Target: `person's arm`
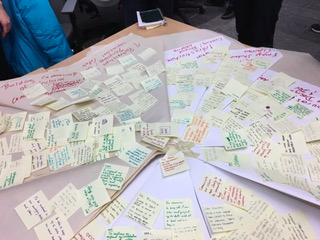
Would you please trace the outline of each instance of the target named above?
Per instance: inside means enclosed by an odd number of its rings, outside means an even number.
[[[2,26],[2,33],[1,31],[2,38],[4,38],[8,32],[9,32],[11,28],[11,24],[10,19],[6,12],[4,8],[1,0],[0,1],[0,23]]]

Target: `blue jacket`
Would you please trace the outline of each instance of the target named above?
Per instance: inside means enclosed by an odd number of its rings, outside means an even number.
[[[59,62],[72,55],[72,53],[64,34],[63,30],[54,13],[48,1],[49,0],[3,0],[4,7],[11,20],[11,30],[3,40],[2,38],[2,43],[6,58],[9,64],[17,75],[23,75],[42,67],[47,68],[54,64]]]

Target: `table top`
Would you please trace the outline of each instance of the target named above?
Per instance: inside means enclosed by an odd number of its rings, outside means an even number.
[[[183,46],[200,40],[207,39],[218,36],[220,34],[205,30],[198,30],[194,27],[179,22],[171,19],[167,19],[167,25],[156,28],[151,30],[141,29],[135,24],[94,45],[97,46],[111,43],[131,33],[144,37],[154,37],[164,35],[157,40],[162,41],[165,50],[171,49],[177,45]],[[123,194],[132,200],[140,187],[143,186],[140,191],[151,191],[152,188],[157,192],[161,189],[165,189],[164,198],[172,198],[173,195],[167,195],[166,192],[174,193],[175,197],[186,198],[186,192],[194,193],[193,184],[190,179],[189,173],[177,175],[173,178],[162,181],[163,177],[159,167],[155,170],[156,161],[152,161],[144,170],[139,173],[139,178],[135,175],[131,178],[135,180]],[[259,185],[244,178],[239,178],[238,176],[212,168],[211,172],[223,178],[229,179],[251,189],[255,192],[260,194],[274,206],[280,209],[287,207],[286,211],[300,210],[305,213],[311,219],[314,227],[319,218],[319,210],[308,205],[298,202],[295,198],[290,198],[277,192]],[[319,62],[313,62],[309,54],[282,51],[285,56],[276,66],[274,70],[282,71],[300,79],[311,82],[317,85],[316,81],[320,75],[319,66]],[[36,185],[26,185],[28,189],[22,194],[30,196],[37,188],[41,189],[46,186],[45,192],[54,185],[54,191],[62,188],[65,184],[66,179],[77,179],[79,181],[85,181],[84,177],[79,180],[79,176],[92,176],[99,174],[100,170],[99,166],[91,164],[83,168],[78,168],[77,171],[66,171],[64,176],[60,178],[62,182],[57,182],[56,176],[49,176],[45,179],[41,179],[32,183]],[[1,201],[7,202],[9,198],[12,206],[10,207],[6,206],[12,217],[5,223],[14,226],[9,222],[18,222],[18,226],[16,232],[12,231],[12,234],[21,235],[26,231],[25,226],[19,227],[23,222],[15,220],[19,217],[12,213],[13,207],[27,197],[21,195],[23,191],[19,191],[19,197],[13,188],[7,191],[5,196],[15,195],[17,199],[12,200],[9,196]],[[192,180],[198,184],[202,178],[203,172],[208,171],[208,165],[200,161],[189,160],[191,175],[196,177]],[[91,49],[88,48],[57,64],[47,70],[62,67],[66,67],[84,58]],[[69,221],[76,231],[87,222],[80,211]],[[205,206],[206,200],[211,204],[212,200],[209,195],[202,198],[201,206]],[[243,49],[243,45],[231,38],[233,49],[238,48],[234,45],[236,44]],[[128,219],[124,216],[119,222],[119,224],[125,225]],[[32,73],[40,73],[46,70],[42,68]],[[202,216],[198,205],[197,216]],[[153,183],[162,183],[154,189]],[[17,186],[17,192],[23,186]],[[148,181],[151,174],[153,181]],[[27,234],[31,235],[34,233],[29,231]],[[197,201],[193,195],[193,202]],[[76,186],[84,185],[79,183]],[[152,38],[148,40],[152,43]],[[307,66],[302,63],[308,63]],[[177,179],[180,179],[180,185]],[[33,239],[31,237],[25,239]],[[304,78],[307,74],[309,76]]]
[[[126,28],[119,32],[101,41],[94,46],[96,46],[108,44],[122,37],[126,36],[131,33],[144,37],[152,37],[161,35],[170,34],[188,31],[198,29],[194,27],[166,17],[167,22],[165,26],[160,26],[156,28],[148,30],[139,28],[137,24],[134,24],[127,28]],[[87,48],[82,51],[63,61],[50,67],[49,69],[53,69],[61,67],[65,67],[81,59],[86,55],[90,48]]]

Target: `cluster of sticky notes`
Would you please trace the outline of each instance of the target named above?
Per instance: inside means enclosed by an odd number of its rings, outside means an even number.
[[[210,174],[206,174],[200,184],[200,190],[229,203],[220,205],[203,206],[203,211],[211,233],[213,239],[238,239],[245,235],[248,238],[256,239],[259,236],[263,236],[267,239],[272,239],[276,235],[282,239],[293,238],[300,238],[297,236],[302,236],[306,239],[315,239],[315,234],[309,222],[304,214],[299,212],[289,213],[280,213],[273,209],[269,204],[253,194],[253,193],[234,183],[232,184],[226,180],[214,176]],[[244,202],[246,207],[241,206],[241,204],[234,204],[227,199],[237,197],[241,194],[244,198],[238,198],[237,203]],[[225,199],[226,189],[230,187],[237,196],[228,195]],[[224,188],[224,192],[220,191]]]
[[[27,199],[16,207],[15,210],[22,221],[28,230],[34,228],[35,231],[39,239],[54,238],[69,239],[74,235],[73,231],[68,222],[68,219],[73,215],[81,208],[82,208],[84,216],[86,216],[100,208],[107,203],[111,201],[110,197],[105,185],[105,179],[99,178],[79,189],[78,189],[71,183],[66,186],[62,189],[49,201],[42,190],[39,191]],[[126,206],[126,202],[120,199],[109,206],[108,211],[103,212],[106,221],[111,221],[115,219],[115,213],[120,214]],[[118,180],[120,185],[125,179],[119,180],[115,175],[109,179],[110,184],[112,180]],[[112,167],[105,166],[101,174],[105,173],[105,169],[112,169]],[[116,172],[118,169],[114,169]]]
[[[145,193],[140,192],[127,211],[127,217],[152,230],[142,232],[143,239],[156,239],[162,237],[165,239],[197,239],[201,240],[205,239],[203,229],[199,219],[195,218],[192,201],[191,199],[167,199],[163,201]],[[165,223],[164,228],[168,230],[156,230],[152,229],[162,208],[164,209],[164,213]]]
[[[183,133],[179,135],[182,141],[194,143],[199,146],[201,153],[200,158],[212,164],[223,162],[232,167],[239,167],[254,170],[265,181],[273,181],[287,184],[310,192],[319,198],[319,183],[312,180],[318,179],[319,145],[317,109],[317,105],[320,100],[319,88],[303,82],[281,72],[266,71],[282,57],[281,53],[276,49],[266,50],[249,49],[229,50],[229,43],[222,37],[197,42],[170,50],[165,53],[167,76],[167,81],[169,85],[169,103],[172,114],[172,121],[179,123],[179,127]],[[282,157],[286,153],[300,155],[298,156]],[[214,153],[219,147],[224,147],[218,154]],[[289,161],[295,161],[289,170],[288,164]],[[185,153],[192,149],[184,149]]]
[[[204,53],[199,56],[190,52],[187,56],[175,56],[179,51],[183,52],[191,46],[187,46],[168,51],[166,57],[168,83],[172,84],[170,88],[169,104],[172,111],[172,121],[177,122],[183,131],[179,136],[183,142],[190,142],[200,146],[203,160],[213,164],[217,162],[224,162],[233,167],[252,169],[265,181],[273,181],[290,185],[308,191],[319,197],[319,192],[315,190],[320,183],[311,181],[319,174],[316,169],[318,158],[315,144],[320,138],[317,134],[318,127],[318,120],[314,118],[316,111],[315,104],[320,98],[316,93],[318,88],[310,89],[310,84],[305,88],[302,82],[283,73],[272,72],[265,77],[261,75],[273,64],[280,59],[277,50],[272,50],[277,58],[267,54],[263,56],[253,53],[246,56],[246,51],[240,50],[228,51],[227,45],[220,45],[218,40],[207,49],[198,49]],[[212,74],[205,85],[199,80],[199,76],[210,73]],[[193,48],[201,47],[202,42],[192,43]],[[282,154],[298,154],[298,156],[286,156]],[[223,146],[218,153],[214,153],[216,149]],[[199,90],[204,86],[208,88],[204,90]],[[146,129],[145,133],[149,134],[150,130]],[[311,167],[316,170],[310,172]],[[306,96],[309,91],[311,96]],[[189,99],[185,95],[190,95]]]
[[[5,137],[0,140],[0,148],[1,156],[5,156],[20,152],[24,153],[29,160],[24,172],[22,164],[12,163],[17,159],[8,157],[4,160],[7,164],[1,167],[0,189],[20,184],[32,173],[47,167],[51,170],[58,170],[67,166],[76,166],[90,163],[101,160],[103,156],[107,158],[113,155],[122,148],[126,148],[127,152],[121,158],[136,167],[149,156],[150,151],[142,146],[137,147],[132,143],[136,140],[123,134],[124,129],[115,129],[114,117],[123,125],[137,118],[155,106],[160,101],[151,93],[160,87],[163,94],[163,74],[166,70],[156,50],[146,43],[136,45],[128,41],[128,50],[134,48],[139,50],[137,55],[133,54],[131,50],[119,56],[113,47],[109,52],[108,45],[95,53],[102,55],[104,51],[115,54],[113,61],[102,62],[106,59],[101,55],[101,61],[97,65],[97,60],[90,57],[78,63],[81,67],[79,72],[67,72],[59,73],[58,69],[55,76],[62,76],[59,80],[64,79],[72,81],[72,83],[61,84],[56,86],[56,90],[47,90],[45,86],[52,87],[49,80],[21,88],[24,95],[27,99],[32,99],[29,104],[43,108],[48,108],[57,112],[43,112],[36,114],[30,114],[26,111],[11,113],[0,114],[0,133],[7,132],[13,132],[9,138]],[[170,128],[174,130],[174,126],[161,126],[161,135],[170,135]],[[34,142],[41,142],[41,148],[35,152],[35,147],[30,145]],[[66,109],[67,114],[60,114],[59,110]],[[130,150],[129,142],[133,144],[132,155]],[[31,172],[28,172],[30,161],[32,166]],[[48,79],[53,77],[46,75],[42,77]],[[142,59],[145,62],[139,62],[138,58]],[[127,98],[133,103],[128,104]],[[79,121],[74,122],[73,116]],[[83,109],[82,103],[87,104]],[[68,107],[73,105],[72,111]],[[42,141],[46,142],[44,147]]]
[[[21,112],[14,114],[6,114],[2,118],[5,122],[5,131],[14,131],[23,130],[22,134],[19,132],[11,135],[9,143],[6,137],[0,138],[0,151],[2,158],[0,168],[1,172],[0,179],[0,189],[8,188],[15,185],[20,184],[34,172],[47,168],[52,171],[56,171],[69,166],[77,166],[92,163],[116,155],[128,164],[134,167],[138,167],[152,155],[152,150],[136,142],[136,130],[140,130],[142,122],[140,118],[135,119],[129,120],[122,126],[118,127],[114,126],[114,115],[103,111],[98,114],[89,114],[92,119],[81,122],[74,122],[72,114],[68,113],[55,118],[50,118],[50,112],[45,112],[34,114],[29,114],[26,112]],[[157,136],[150,135],[145,137],[145,142],[152,146],[155,146],[163,149],[169,141],[171,135],[177,135],[175,124],[170,122],[157,125]],[[121,184],[112,183],[114,190],[120,190]],[[19,159],[15,159],[15,154],[23,151],[24,155]],[[86,109],[84,115],[90,110]]]

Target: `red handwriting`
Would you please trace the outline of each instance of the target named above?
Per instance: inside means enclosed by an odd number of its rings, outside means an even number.
[[[134,43],[136,42],[131,43],[131,46],[124,46],[128,44],[127,42],[123,42],[116,45],[116,46],[108,50],[101,54],[101,58],[99,58],[99,62],[104,66],[105,66],[109,63],[114,61],[118,58],[127,54],[130,53],[134,52],[136,48],[142,46],[138,43]]]
[[[44,95],[52,95],[52,94],[65,91],[67,88],[76,86],[77,85],[82,82],[82,79],[73,80],[69,81],[65,81],[65,79],[64,78],[60,79],[50,80],[50,84],[52,85],[51,90]],[[17,97],[13,97],[11,101],[13,103],[11,104],[16,104],[18,102],[22,99],[26,98],[25,94]]]
[[[199,54],[195,56],[198,59],[202,57],[207,55],[214,46],[214,44],[223,40],[223,38],[214,38],[216,39],[206,40],[202,41],[197,43],[191,44],[178,48],[172,50],[173,54],[178,54],[175,56],[171,57],[165,60],[168,62],[176,61],[182,58],[191,56],[195,54]]]
[[[129,48],[123,49],[119,48],[119,49],[112,53],[110,53],[104,57],[99,60],[100,64],[101,62],[103,66],[106,66],[107,64],[116,60],[120,57],[128,54],[134,52],[134,49],[130,47]]]
[[[232,59],[251,59],[255,57],[270,57],[274,58],[278,56],[278,52],[274,52],[276,51],[270,49],[266,49],[262,48],[263,49],[244,49],[242,54],[240,54],[234,55],[229,57]]]
[[[312,107],[315,108],[320,108],[320,98],[314,95],[317,93],[317,90],[312,91],[311,89],[300,87],[298,86],[293,89],[290,90],[299,96],[297,96],[295,97],[296,101]]]
[[[93,67],[94,65],[95,67],[96,59],[94,58],[82,64],[82,68],[86,69],[87,70]]]
[[[20,100],[26,98],[26,96],[24,95],[22,95],[18,97],[14,97],[12,100],[12,104],[14,104]]]
[[[1,86],[0,88],[4,90],[6,90],[13,87],[18,87],[23,88],[22,90],[26,88],[27,84],[32,84],[36,82],[32,79],[25,79],[23,80],[22,80],[14,82],[6,82],[2,85]]]
[[[72,72],[68,73],[62,73],[56,74],[58,73],[54,74],[55,73],[49,74],[45,74],[40,78],[43,79],[49,79],[63,77],[73,77],[77,75],[79,73],[75,72]]]

